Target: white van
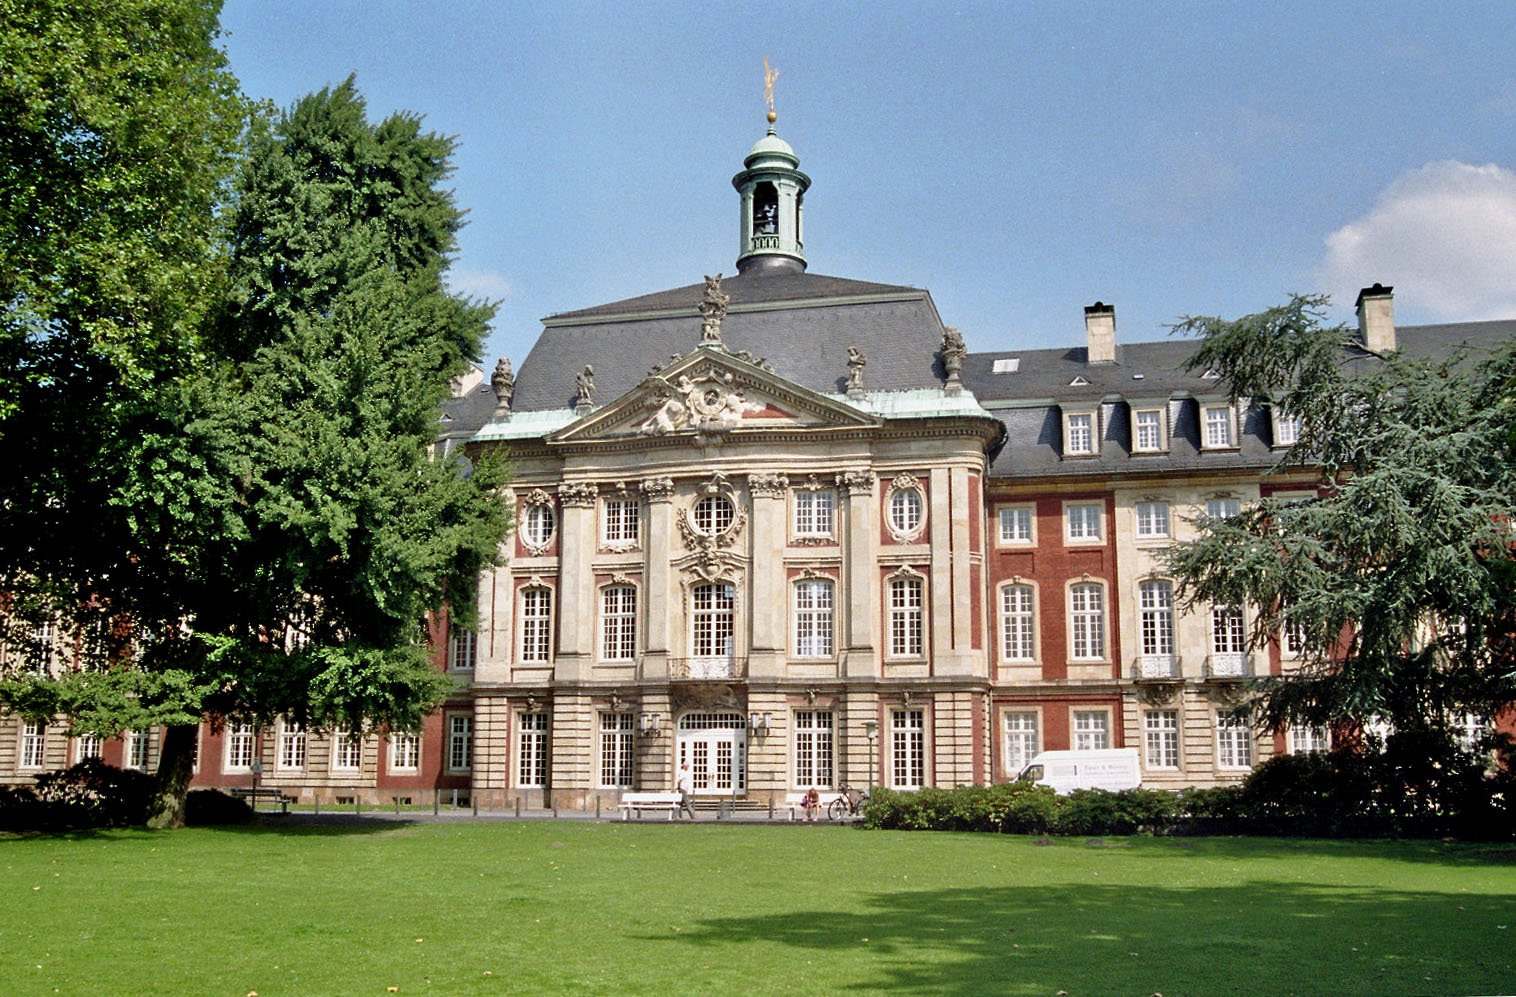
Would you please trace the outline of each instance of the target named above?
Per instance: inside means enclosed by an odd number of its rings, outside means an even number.
[[[1114,791],[1137,788],[1142,784],[1138,753],[1135,748],[1118,749],[1045,751],[1037,754],[1019,774],[1018,780],[1049,786],[1062,795],[1081,789],[1102,789]]]

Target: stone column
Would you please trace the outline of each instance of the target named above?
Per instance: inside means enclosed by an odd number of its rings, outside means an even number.
[[[670,643],[669,621],[672,580],[669,561],[678,549],[679,541],[673,528],[673,481],[665,476],[641,481],[640,489],[648,504],[648,521],[644,547],[647,554],[642,618],[644,637],[644,649],[641,675],[643,679],[667,680]]]
[[[878,571],[878,523],[876,519],[876,479],[872,471],[851,471],[837,475],[838,492],[846,496],[846,529],[842,575],[843,593],[839,593],[838,605],[847,607],[845,627],[838,632],[845,649],[844,675],[848,677],[874,677],[878,672],[875,621],[879,595]]]
[[[749,491],[752,498],[750,605],[751,645],[749,653],[749,677],[777,677],[784,675],[787,650],[788,597],[783,557],[788,535],[785,508],[788,480],[784,474],[754,474],[749,477]]]
[[[559,533],[560,584],[558,592],[557,633],[554,673],[556,680],[573,682],[587,679],[594,652],[595,618],[592,560],[595,551],[597,534],[595,520],[596,487],[589,483],[565,483],[558,491],[563,513]]]

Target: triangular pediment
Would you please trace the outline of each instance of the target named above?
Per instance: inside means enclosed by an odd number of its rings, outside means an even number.
[[[703,347],[653,372],[634,389],[548,437],[548,443],[568,443],[723,434],[747,434],[763,432],[876,426],[880,420],[860,410],[794,383],[759,365],[717,348]]]

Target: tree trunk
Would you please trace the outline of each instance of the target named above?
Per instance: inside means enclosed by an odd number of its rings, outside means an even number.
[[[149,809],[148,827],[161,829],[184,827],[186,799],[193,772],[194,757],[199,729],[198,725],[174,725],[166,728],[161,751],[152,803]]]

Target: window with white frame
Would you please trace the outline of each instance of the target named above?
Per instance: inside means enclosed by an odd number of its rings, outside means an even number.
[[[1093,413],[1070,413],[1065,416],[1065,455],[1091,455],[1095,453],[1095,418]]]
[[[1035,659],[1035,633],[1034,594],[1031,585],[1014,584],[1004,586],[1001,590],[1001,623],[1002,659],[1008,661],[1031,661]]]
[[[1223,769],[1244,769],[1252,767],[1253,751],[1251,730],[1246,720],[1224,713],[1218,713],[1217,719],[1218,764]]]
[[[1069,588],[1070,608],[1071,658],[1075,660],[1101,660],[1105,658],[1104,592],[1103,586],[1097,583],[1078,583]]]
[[[337,771],[355,771],[361,768],[362,756],[362,738],[351,731],[340,730],[333,733],[332,756],[332,770]]]
[[[1291,446],[1299,441],[1303,425],[1300,417],[1292,415],[1277,407],[1271,409],[1273,425],[1274,446],[1279,447]]]
[[[829,490],[799,490],[793,493],[794,523],[794,536],[802,538],[829,538],[834,534],[835,493]]]
[[[999,543],[1009,545],[1029,545],[1035,542],[1035,529],[1034,508],[1030,506],[1009,506],[998,509]]]
[[[26,647],[26,663],[28,668],[38,674],[51,674],[55,653],[56,628],[52,620],[44,620],[33,625]]]
[[[520,641],[520,660],[524,662],[545,662],[550,660],[552,596],[552,591],[544,587],[530,587],[522,590],[521,597]]]
[[[1110,712],[1105,710],[1077,710],[1073,712],[1074,750],[1084,751],[1109,749],[1110,745]]]
[[[1330,750],[1329,729],[1324,725],[1296,725],[1289,728],[1289,749],[1292,754],[1324,753]]]
[[[556,518],[552,506],[543,504],[535,504],[527,507],[524,512],[521,529],[524,540],[529,547],[544,548],[552,539],[556,525]]]
[[[393,732],[388,736],[389,748],[389,771],[416,771],[419,767],[419,735],[411,732]]]
[[[447,663],[449,670],[471,670],[475,668],[477,653],[477,634],[473,631],[460,627],[450,626]]]
[[[1102,523],[1103,505],[1098,503],[1066,504],[1065,509],[1066,537],[1070,542],[1090,542],[1102,540]]]
[[[916,534],[922,526],[924,507],[921,491],[913,487],[897,489],[891,495],[888,507],[889,524],[896,535],[908,536]]]
[[[306,766],[307,746],[306,732],[302,724],[282,720],[279,729],[279,734],[277,758],[277,768],[281,770],[301,770]]]
[[[80,762],[90,759],[97,759],[101,757],[102,749],[102,742],[99,734],[85,733],[78,736],[75,742],[75,762]]]
[[[34,769],[43,768],[45,761],[45,725],[38,721],[22,721],[21,726],[18,767],[22,769]]]
[[[1039,751],[1039,717],[1035,711],[1008,711],[1004,715],[1006,774],[1014,780]]]
[[[603,503],[602,538],[605,545],[632,547],[640,542],[639,506],[637,500],[632,498],[606,498]]]
[[[1230,448],[1234,446],[1233,411],[1231,405],[1211,405],[1202,407],[1203,437],[1204,449]]]
[[[1211,609],[1211,666],[1212,674],[1220,676],[1241,676],[1247,673],[1247,637],[1244,613],[1240,606],[1217,605]]]
[[[1136,535],[1140,538],[1167,538],[1170,534],[1170,509],[1168,501],[1147,501],[1136,503]]]
[[[599,782],[600,788],[628,788],[634,784],[634,715],[629,712],[602,712],[600,716],[600,751]]]
[[[1135,410],[1133,414],[1133,452],[1160,452],[1164,449],[1163,416],[1162,410]]]
[[[1473,753],[1478,749],[1488,733],[1489,725],[1485,718],[1471,713],[1464,713],[1453,717],[1453,728],[1456,740],[1461,750],[1467,753]]]
[[[1179,719],[1177,710],[1154,710],[1144,714],[1144,725],[1146,764],[1149,769],[1177,769],[1179,765]]]
[[[794,583],[795,654],[800,657],[828,657],[834,654],[834,585],[829,579],[807,579]]]
[[[691,636],[691,654],[695,657],[730,657],[734,651],[734,619],[735,589],[729,583],[706,583],[695,586],[692,591],[693,626]]]
[[[473,716],[466,714],[448,714],[447,719],[447,769],[453,772],[466,772],[472,769],[473,743]]]
[[[889,598],[890,656],[895,657],[920,657],[923,653],[923,588],[921,579],[913,577],[900,577],[889,580]]]
[[[1207,518],[1216,519],[1226,519],[1240,515],[1240,500],[1235,498],[1213,498],[1205,501],[1205,514]]]
[[[891,710],[891,744],[890,787],[894,789],[919,789],[925,784],[925,762],[924,711],[917,709]]]
[[[601,630],[600,653],[602,660],[613,661],[628,661],[634,659],[636,650],[637,591],[632,585],[612,585],[601,590]]]
[[[834,712],[826,710],[797,710],[794,715],[794,756],[795,786],[802,788],[830,788],[834,783],[835,743],[834,739],[835,721]]]
[[[1171,675],[1174,652],[1174,617],[1172,584],[1165,580],[1150,580],[1139,583],[1139,622],[1142,662],[1141,667],[1143,677],[1165,677]]]
[[[547,782],[548,714],[544,712],[521,713],[518,728],[518,786],[532,788],[545,786]]]
[[[226,754],[224,772],[251,772],[255,754],[255,731],[250,723],[229,724],[226,728]]]
[[[124,755],[125,767],[136,770],[145,770],[148,760],[149,732],[145,730],[129,731],[126,736]]]
[[[1306,646],[1306,635],[1304,623],[1298,620],[1293,620],[1286,618],[1282,631],[1282,649],[1285,654],[1292,656],[1298,656],[1304,653]]]
[[[735,507],[727,497],[720,495],[708,495],[700,498],[695,504],[693,510],[693,524],[697,532],[706,536],[718,536],[730,529],[735,519]]]

